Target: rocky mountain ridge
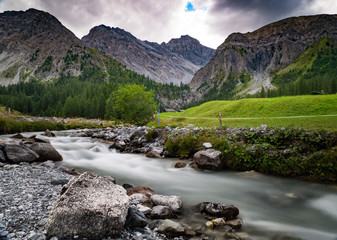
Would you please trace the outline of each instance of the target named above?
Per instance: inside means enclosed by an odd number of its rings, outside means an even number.
[[[337,40],[337,15],[318,15],[314,16],[306,16],[289,18],[273,23],[267,25],[253,32],[243,34],[241,33],[232,33],[217,49],[213,57],[206,66],[202,68],[196,73],[189,86],[196,92],[197,99],[201,99],[210,92],[221,94],[226,98],[241,97],[247,94],[253,94],[262,89],[273,89],[276,87],[273,83],[273,76],[296,60],[307,48],[325,38],[335,41]]]
[[[214,50],[200,44],[198,40],[186,35],[178,39],[173,39],[167,43],[160,44],[152,42],[139,40],[130,33],[122,29],[101,25],[95,27],[90,30],[89,34],[83,37],[82,41],[88,46],[102,51],[114,58],[132,70],[140,74],[144,75],[157,82],[166,83],[172,83],[176,85],[182,83],[186,84],[190,82],[195,72],[205,65],[214,54]]]

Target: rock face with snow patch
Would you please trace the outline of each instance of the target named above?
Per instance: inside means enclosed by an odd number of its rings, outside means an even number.
[[[129,198],[122,187],[114,184],[114,179],[110,177],[104,177],[98,176],[90,172],[85,172],[76,178],[72,179],[62,190],[50,213],[47,224],[47,235],[51,237],[55,236],[59,238],[70,238],[77,235],[81,238],[96,239],[100,239],[119,235],[122,230],[125,223],[129,205]]]

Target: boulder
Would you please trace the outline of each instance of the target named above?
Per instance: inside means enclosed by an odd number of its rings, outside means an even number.
[[[7,157],[8,162],[14,163],[17,164],[21,162],[32,162],[36,161],[39,157],[39,155],[34,151],[23,145],[18,145],[6,144],[4,148],[4,152],[6,157]]]
[[[172,216],[172,210],[167,206],[156,206],[152,208],[151,214],[151,218],[156,219],[164,219],[171,218]]]
[[[151,201],[152,201],[154,205],[158,205],[167,206],[171,209],[173,213],[181,213],[183,208],[183,203],[180,196],[174,196],[176,195],[168,196],[158,195],[154,195],[152,196],[151,197]]]
[[[55,137],[55,134],[48,129],[42,134],[41,135],[49,137]]]
[[[218,170],[222,169],[222,162],[220,158],[221,152],[213,149],[208,149],[206,150],[202,150],[195,153],[194,157],[194,161],[200,169]]]
[[[80,238],[99,239],[118,236],[121,232],[125,223],[126,218],[129,207],[129,198],[126,193],[125,189],[120,186],[116,185],[111,177],[104,177],[98,176],[90,172],[86,172],[71,180],[67,185],[62,188],[60,195],[56,201],[50,213],[46,227],[47,234],[48,238],[55,236],[59,238],[71,238],[76,235]]]
[[[200,212],[210,216],[221,217],[226,219],[227,220],[234,219],[239,213],[239,209],[236,207],[230,204],[216,203],[208,202],[204,202],[199,205]]]
[[[159,222],[158,221],[157,231],[160,233],[164,234],[169,237],[190,236],[194,236],[195,234],[195,232],[188,227],[180,223],[178,223],[168,219],[167,219]]]
[[[12,136],[11,137],[11,138],[18,139],[24,139],[25,138],[21,133],[17,133],[19,134],[16,134]]]
[[[29,148],[35,152],[40,156],[38,160],[41,161],[45,161],[49,160],[56,161],[62,161],[63,159],[63,158],[55,149],[50,143],[39,142],[35,142],[35,143],[27,145]]]
[[[133,229],[139,227],[139,228],[143,228],[147,226],[148,222],[148,221],[145,215],[139,210],[135,208],[131,208],[131,206],[128,210],[128,213],[125,224],[125,228]]]
[[[162,158],[162,156],[164,149],[159,147],[151,147],[149,151],[146,153],[146,157],[153,158]]]

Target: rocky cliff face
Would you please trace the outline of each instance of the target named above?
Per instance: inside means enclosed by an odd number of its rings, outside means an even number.
[[[71,31],[66,28],[54,17],[48,13],[34,9],[30,9],[26,11],[8,11],[0,14],[0,85],[16,84],[20,81],[26,81],[33,77],[38,79],[49,80],[54,79],[59,77],[61,73],[66,75],[77,76],[81,74],[81,66],[98,65],[103,68],[105,67],[99,59],[106,58],[103,53],[95,52],[85,46]]]
[[[266,89],[276,87],[271,84],[271,76],[290,65],[306,48],[320,41],[322,38],[337,39],[337,15],[317,15],[315,16],[307,16],[285,19],[265,26],[253,32],[244,34],[238,33],[234,33],[229,36],[223,44],[218,47],[215,54],[206,66],[200,69],[193,78],[190,85],[200,99],[211,90],[224,91],[231,92],[230,96],[241,96],[247,93],[251,94],[261,90],[262,86]]]
[[[90,33],[81,39],[88,46],[103,51],[137,73],[142,74],[157,82],[166,83],[173,83],[177,85],[181,83],[189,83],[196,71],[206,63],[212,55],[214,50],[208,48],[203,46],[195,39],[188,36],[184,36],[180,39],[171,40],[168,44],[161,44],[145,41],[141,41],[128,32],[118,28],[112,28],[102,25],[90,29]]]

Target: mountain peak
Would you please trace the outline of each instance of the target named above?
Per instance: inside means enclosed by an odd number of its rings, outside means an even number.
[[[186,60],[187,59],[193,63],[200,66],[204,66],[211,58],[214,54],[215,50],[202,45],[200,43],[198,40],[188,35],[183,35],[179,38],[174,38],[170,40],[167,44],[171,51],[183,56]]]

